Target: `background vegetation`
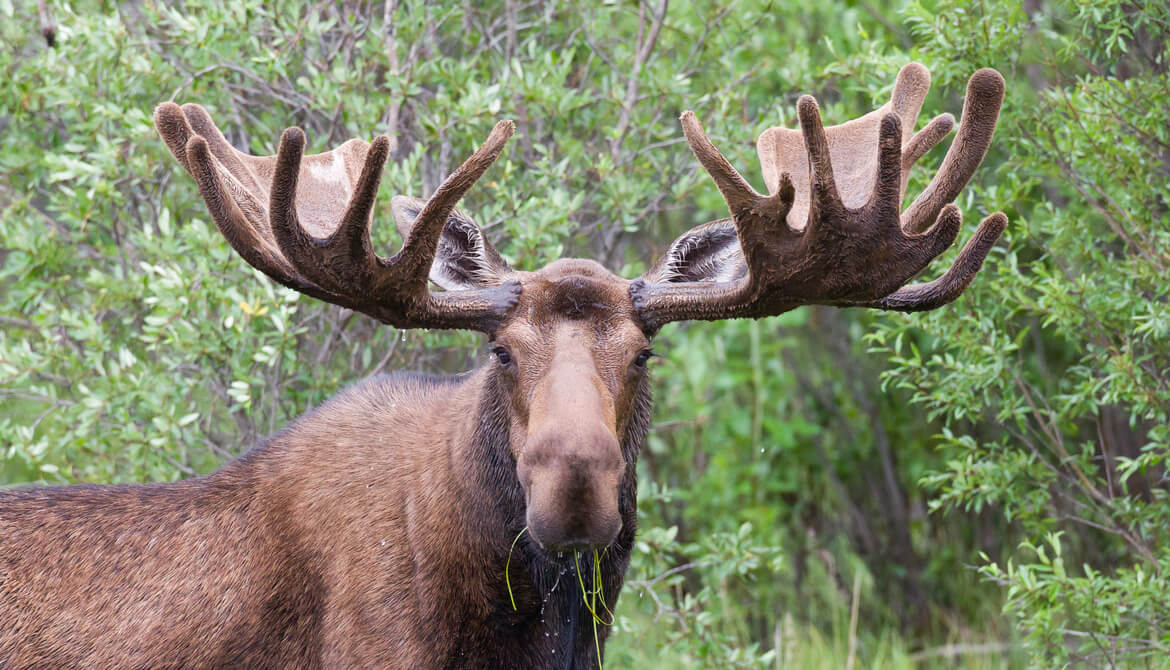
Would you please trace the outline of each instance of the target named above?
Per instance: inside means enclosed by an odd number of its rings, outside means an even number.
[[[718,194],[690,156],[675,119],[684,108],[696,109],[717,144],[759,185],[753,138],[770,125],[795,126],[796,97],[817,94],[829,123],[857,116],[884,102],[900,65],[920,59],[935,76],[924,114],[959,113],[966,78],[978,67],[994,66],[1008,78],[1008,95],[993,151],[960,200],[968,226],[999,208],[1012,222],[973,288],[950,308],[915,316],[806,308],[766,321],[671,325],[659,337],[655,426],[641,466],[641,538],[606,659],[608,667],[1166,667],[1170,652],[1169,424],[1170,80],[1167,69],[1170,10],[1164,2],[889,0],[568,3],[515,0],[482,3],[237,1],[40,3],[0,2],[0,484],[173,480],[214,469],[347,383],[386,369],[458,371],[482,361],[482,342],[467,334],[400,332],[276,287],[237,258],[212,225],[193,186],[152,130],[150,111],[163,99],[204,103],[238,146],[268,155],[287,124],[306,128],[314,152],[382,132],[396,138],[374,234],[386,250],[398,244],[387,211],[393,193],[427,195],[500,118],[516,118],[520,130],[503,157],[464,203],[515,267],[534,268],[565,254],[593,257],[632,277],[682,229],[725,214]],[[916,173],[910,191],[921,188],[945,152],[936,149]],[[55,26],[54,48],[41,35],[42,24]]]

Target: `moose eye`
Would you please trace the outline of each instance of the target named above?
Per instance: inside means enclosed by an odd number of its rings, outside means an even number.
[[[501,346],[497,346],[491,351],[501,366],[509,366],[513,361],[511,353],[505,348]]]
[[[654,356],[654,352],[649,349],[645,349],[638,354],[634,361],[634,364],[639,367],[645,367],[649,359]]]

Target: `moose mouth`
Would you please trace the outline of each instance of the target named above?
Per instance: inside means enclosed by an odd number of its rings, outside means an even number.
[[[575,548],[555,547],[547,547],[531,534],[529,528],[525,527],[517,538],[509,554],[509,563],[514,565],[521,555],[528,557],[531,567],[536,568],[539,577],[549,577],[554,580],[567,576],[574,576],[579,569],[586,578],[594,569],[594,561],[603,561],[613,549],[613,544],[601,546],[583,546]],[[545,581],[539,578],[538,582]]]

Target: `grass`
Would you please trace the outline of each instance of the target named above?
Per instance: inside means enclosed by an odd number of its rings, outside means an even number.
[[[615,616],[605,601],[600,564],[600,560],[604,557],[604,553],[600,554],[594,548],[591,579],[593,587],[587,590],[584,581],[579,565],[580,552],[574,552],[574,565],[582,595],[583,603],[591,617],[599,670],[603,668],[601,648],[597,625],[612,626],[615,620]],[[505,580],[508,593],[513,610],[517,609],[510,581],[510,565],[512,554],[519,539],[529,529],[525,527],[516,536],[510,546],[505,567]],[[609,617],[609,622],[602,618],[597,611],[598,599]]]
[[[1028,667],[1024,654],[1009,645],[993,641],[958,641],[923,650],[915,650],[894,630],[867,631],[863,628],[854,636],[827,634],[816,628],[795,624],[791,616],[782,616],[777,624],[770,652],[751,654],[747,650],[717,649],[718,644],[700,636],[679,631],[677,626],[661,619],[656,622],[642,612],[630,612],[628,607],[620,606],[616,629],[607,644],[606,655],[610,669],[651,667],[665,669],[724,667],[796,670],[838,670],[849,667],[859,670],[1011,670]]]

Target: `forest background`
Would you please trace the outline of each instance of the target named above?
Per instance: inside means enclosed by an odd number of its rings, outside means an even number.
[[[191,180],[168,154],[152,127],[151,110],[162,100],[203,103],[239,148],[269,155],[288,124],[306,129],[312,152],[385,132],[395,139],[373,232],[385,255],[399,243],[387,210],[392,194],[428,195],[500,118],[516,119],[519,131],[502,158],[463,203],[513,265],[527,270],[566,254],[595,258],[632,277],[685,228],[726,215],[719,194],[690,155],[676,118],[693,108],[731,161],[759,188],[754,138],[772,124],[795,127],[795,101],[802,92],[818,96],[827,124],[853,118],[885,102],[899,67],[917,59],[934,74],[923,117],[960,112],[966,78],[979,67],[995,67],[1007,78],[1007,96],[992,152],[960,198],[967,238],[981,217],[1003,209],[1010,226],[967,295],[943,310],[911,315],[807,307],[767,320],[672,325],[657,338],[654,429],[640,463],[640,538],[606,658],[606,667],[1167,667],[1170,649],[1169,309],[1170,205],[1170,9],[1164,1],[1030,0],[1023,2],[861,0],[698,2],[324,2],[40,2],[0,1],[0,484],[174,480],[213,470],[353,380],[388,370],[462,371],[484,359],[483,340],[468,334],[401,332],[276,286],[237,258],[213,226]],[[919,163],[909,189],[917,194],[945,154],[940,147]],[[937,277],[953,251],[926,272]]]

